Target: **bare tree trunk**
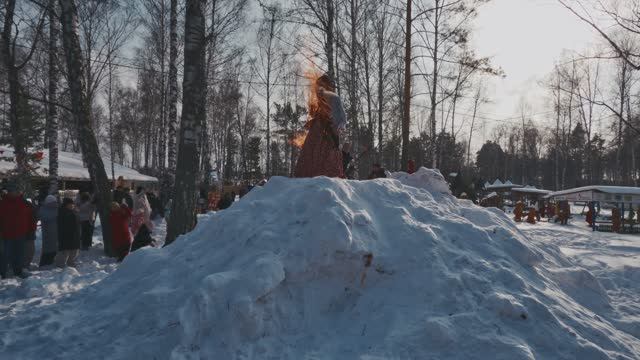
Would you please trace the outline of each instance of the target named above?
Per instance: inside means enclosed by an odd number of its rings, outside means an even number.
[[[102,226],[104,248],[107,255],[112,255],[112,234],[109,216],[111,199],[109,182],[99,150],[97,141],[91,126],[90,115],[90,104],[87,97],[83,76],[83,65],[82,52],[76,26],[77,22],[77,9],[73,0],[59,0],[63,35],[63,42],[65,51],[73,115],[79,136],[82,149],[83,157],[87,165],[89,174],[94,187]]]
[[[109,126],[109,144],[110,152],[111,172],[111,176],[112,186],[115,185],[115,151],[113,141],[114,132],[113,129],[114,128],[113,123],[113,68],[111,50],[111,37],[109,33],[108,40],[108,82],[107,97],[109,116],[108,120]],[[111,29],[108,25],[106,29]]]
[[[434,8],[434,33],[433,56],[433,70],[431,87],[430,102],[431,109],[430,110],[430,125],[431,127],[430,152],[432,159],[432,168],[437,168],[437,153],[436,149],[437,145],[436,120],[437,98],[437,88],[439,73],[439,43],[439,30],[440,32],[439,19],[440,14],[439,11],[440,1],[436,0]]]
[[[57,53],[58,55],[57,43],[58,35],[58,20],[55,11],[56,0],[49,0],[49,14],[49,70],[48,97],[49,103],[47,109],[47,127],[46,131],[47,135],[49,155],[49,194],[55,194],[58,190],[58,120],[57,107],[53,104],[56,102],[58,82]]]
[[[20,94],[23,90],[19,80],[18,68],[16,66],[16,59],[15,48],[11,46],[12,42],[12,31],[14,24],[15,0],[9,0],[5,2],[5,8],[4,25],[2,35],[2,59],[4,62],[9,90],[10,106],[9,115],[10,131],[13,142],[17,174],[18,174],[18,185],[20,190],[24,190],[28,181],[27,150],[27,146],[23,127],[20,118],[19,111],[21,98]]]
[[[471,142],[473,137],[473,133],[477,112],[481,98],[481,88],[479,87],[475,97],[474,100],[474,107],[472,119],[469,136],[469,140],[467,146],[467,166],[471,166],[470,156],[471,146]]]
[[[330,78],[335,80],[336,73],[334,69],[334,24],[335,18],[334,20],[335,13],[334,4],[334,0],[325,0],[327,9],[327,19],[326,36],[325,51],[327,58],[328,70],[328,74]]]
[[[630,185],[637,186],[638,180],[637,182],[636,165],[636,137],[631,137],[630,145],[631,159],[631,170],[630,168],[631,180]],[[627,116],[629,120],[634,119],[633,115],[631,111],[631,101],[630,94],[627,94],[626,107],[627,105]]]
[[[560,129],[561,109],[561,102],[560,73],[559,70],[557,75],[556,98],[556,122],[555,139],[554,162],[554,190],[556,191],[560,190],[559,175],[559,162],[560,140],[559,133]]]
[[[169,24],[169,112],[167,142],[168,169],[166,178],[164,179],[164,187],[161,199],[163,203],[174,196],[170,193],[175,184],[176,166],[176,130],[178,127],[178,67],[175,65],[178,60],[178,0],[171,0],[171,5]]]
[[[160,62],[160,126],[158,130],[159,141],[158,142],[158,167],[163,175],[164,177],[166,160],[166,146],[167,142],[166,131],[166,100],[167,95],[166,82],[166,68],[165,57],[166,53],[165,12],[165,0],[160,1],[160,10],[161,14],[160,23],[161,30],[160,35],[160,40],[161,44],[160,49],[161,53],[159,58]]]
[[[383,21],[377,35],[378,59],[378,87],[377,91],[378,103],[378,137],[379,159],[379,163],[383,165],[383,131],[384,89],[384,40],[385,21]]]
[[[350,46],[351,52],[349,55],[349,103],[348,118],[352,126],[353,130],[352,136],[353,138],[355,149],[360,149],[360,126],[358,116],[358,111],[357,104],[358,100],[357,91],[357,77],[356,58],[358,50],[357,45],[356,30],[357,32],[357,12],[358,12],[356,0],[350,0]],[[360,172],[361,171],[360,160],[359,158],[357,166]],[[361,172],[360,176],[365,176]]]
[[[369,33],[370,29],[366,15],[365,13],[364,21],[361,45],[363,54],[362,58],[363,64],[365,83],[365,92],[367,108],[367,126],[368,130],[367,137],[367,147],[370,151],[369,153],[366,170],[368,171],[373,159],[372,155],[373,155],[375,135],[375,129],[373,117],[372,92],[372,86],[370,77],[372,70],[372,64],[369,55],[370,48]]]
[[[404,79],[404,107],[402,125],[402,140],[401,163],[401,169],[405,171],[407,170],[410,130],[410,114],[411,92],[411,73],[412,53],[411,48],[412,26],[412,0],[407,0],[406,13],[405,40]],[[435,144],[434,139],[430,140]],[[435,120],[435,112],[433,115]],[[432,154],[433,157],[436,154]]]
[[[205,20],[204,11],[206,7],[206,0],[186,0],[183,95],[182,120],[180,126],[179,148],[174,192],[175,196],[168,225],[166,242],[167,246],[180,235],[190,231],[195,221],[195,209],[196,183],[199,162],[198,149],[199,137],[206,117],[205,100],[204,96],[206,88],[205,59],[206,50],[205,31]]]
[[[177,48],[177,0],[171,0],[170,9],[170,43],[169,66],[169,95],[168,104],[169,108],[168,131],[168,179],[167,189],[171,189],[174,184],[174,179],[176,167],[176,142],[178,90],[177,77],[177,65],[176,67],[178,53]]]
[[[271,96],[271,82],[272,62],[273,52],[272,45],[274,37],[275,25],[276,20],[275,17],[275,12],[271,11],[270,13],[268,42],[267,53],[267,61],[266,84],[266,134],[266,176],[269,177],[271,173],[271,136],[270,124]]]

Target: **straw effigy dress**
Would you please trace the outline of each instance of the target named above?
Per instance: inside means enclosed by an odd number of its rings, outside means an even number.
[[[309,129],[295,167],[294,176],[298,178],[322,176],[333,177],[344,177],[342,158],[342,153],[339,147],[338,130],[344,127],[346,121],[340,98],[334,93],[327,91],[323,91],[317,108],[311,111],[312,118],[306,126]]]

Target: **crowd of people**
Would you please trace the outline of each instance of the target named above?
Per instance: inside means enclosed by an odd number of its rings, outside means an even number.
[[[513,207],[514,221],[519,222],[525,221],[532,224],[541,221],[542,218],[547,218],[549,221],[558,222],[563,225],[567,225],[571,216],[571,212],[569,202],[565,200],[553,202],[540,199],[532,202],[527,206],[526,202],[521,199],[518,199]]]
[[[36,251],[35,241],[38,222],[41,227],[42,242],[40,258],[37,265],[41,269],[56,267],[75,267],[81,251],[87,251],[92,248],[97,206],[95,198],[90,191],[78,191],[75,198],[49,194],[46,188],[41,189],[39,195],[29,198],[19,191],[16,183],[8,180],[0,194],[0,275],[4,280],[9,274],[9,269],[14,276],[23,278],[29,275],[25,270],[31,269]],[[164,215],[164,210],[158,196],[140,186],[133,193],[127,188],[119,185],[112,193],[112,200],[109,217],[112,232],[113,250],[118,261],[122,261],[130,252],[149,245],[154,246],[156,242],[152,236],[154,225],[152,219]]]

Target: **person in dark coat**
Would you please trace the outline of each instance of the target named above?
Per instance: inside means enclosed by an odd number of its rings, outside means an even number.
[[[159,217],[164,217],[164,215],[162,205],[160,200],[158,196],[154,195],[156,194],[152,192],[148,192],[146,193],[148,201],[151,207],[151,220],[155,220]]]
[[[58,249],[59,251],[55,259],[56,266],[63,268],[63,267],[68,266],[75,267],[75,262],[78,256],[79,250],[81,246],[80,229],[78,217],[74,209],[75,205],[73,200],[69,198],[65,198],[58,212]]]
[[[82,192],[79,197],[79,201],[76,205],[78,218],[81,226],[81,249],[85,251],[89,249],[92,245],[92,241],[94,229],[95,215],[95,205],[90,194],[87,192]]]
[[[110,221],[112,230],[113,242],[113,249],[119,261],[122,261],[129,253],[131,245],[131,234],[129,230],[129,224],[132,214],[131,209],[125,204],[119,204],[114,202],[112,205],[110,215]]]
[[[232,204],[234,200],[233,200],[232,196],[235,196],[229,193],[225,193],[222,197],[222,198],[218,206],[220,210],[223,210],[229,208]]]
[[[345,178],[350,178],[346,175],[349,169],[349,166],[352,160],[353,160],[353,156],[351,154],[351,144],[346,142],[345,142],[342,147],[342,159],[343,171],[345,174]]]
[[[117,186],[115,190],[112,193],[112,198],[113,202],[115,202],[119,204],[122,203],[122,202],[125,197],[125,195],[124,190],[122,186]]]
[[[380,164],[376,163],[375,163],[369,175],[368,179],[370,180],[380,178],[387,178],[386,173],[384,168],[382,168]]]
[[[57,222],[58,212],[58,202],[55,196],[49,194],[44,200],[38,211],[38,218],[41,222],[42,236],[42,251],[39,265],[40,267],[52,265],[54,262],[58,248],[58,226]]]
[[[139,229],[137,233],[134,238],[134,240],[131,246],[131,252],[135,251],[143,247],[150,246],[155,246],[155,241],[151,235],[151,232],[144,223]]]
[[[6,185],[7,194],[0,201],[0,237],[3,241],[3,248],[0,254],[0,276],[4,279],[7,275],[7,268],[10,262],[14,276],[24,277],[22,269],[25,245],[26,240],[32,229],[32,214],[23,197],[17,189],[17,184],[11,182]]]
[[[25,247],[23,255],[23,268],[29,269],[32,261],[35,254],[35,245],[37,226],[37,214],[35,206],[29,201],[24,200],[27,207],[27,213],[28,225],[29,231],[27,235],[24,243]]]
[[[124,188],[124,200],[129,209],[133,209],[134,205],[134,201],[132,196],[131,195],[131,190],[128,188]]]

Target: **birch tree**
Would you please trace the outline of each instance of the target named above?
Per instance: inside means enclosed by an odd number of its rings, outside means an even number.
[[[326,71],[330,78],[336,80],[337,73],[336,68],[335,46],[336,42],[336,33],[335,29],[336,21],[336,0],[298,0],[297,6],[298,12],[296,21],[310,28],[314,39],[321,46],[325,59],[326,67]]]
[[[168,118],[168,146],[167,150],[168,156],[168,177],[165,179],[166,187],[165,191],[171,189],[174,184],[174,179],[176,168],[176,132],[178,123],[177,114],[178,91],[177,74],[177,59],[178,55],[177,32],[177,0],[171,0],[170,7],[170,35],[169,46],[170,50],[169,57],[169,69]]]
[[[48,143],[47,147],[49,151],[49,194],[56,194],[58,190],[58,117],[57,108],[55,104],[57,97],[59,72],[58,69],[58,45],[57,41],[59,36],[58,25],[58,17],[56,13],[56,0],[50,0],[48,5],[49,27],[48,62],[48,84],[47,127],[46,131]]]
[[[176,170],[176,182],[174,190],[174,197],[167,232],[166,245],[170,244],[180,235],[190,231],[195,221],[196,180],[198,176],[199,155],[198,148],[202,129],[206,116],[205,95],[206,87],[205,58],[206,54],[205,19],[206,0],[186,0],[185,25],[183,99],[183,103],[180,130],[178,156]]]
[[[264,86],[265,91],[266,109],[266,169],[265,173],[267,177],[271,175],[271,157],[272,153],[271,148],[271,107],[274,83],[277,83],[282,77],[282,72],[286,59],[280,45],[280,39],[283,33],[284,27],[283,19],[286,15],[278,3],[265,4],[261,2],[260,5],[263,11],[263,16],[258,33],[258,58],[255,63],[260,68],[255,71]]]

